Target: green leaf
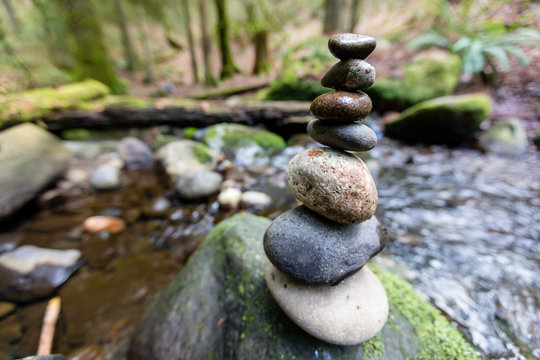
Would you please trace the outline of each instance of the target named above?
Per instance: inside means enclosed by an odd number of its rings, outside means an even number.
[[[472,41],[470,38],[466,37],[462,37],[452,45],[451,50],[453,52],[454,52],[458,53],[462,51],[466,48],[470,47],[472,43]]]
[[[508,56],[507,56],[505,51],[501,47],[497,46],[490,46],[492,47],[487,47],[483,49],[484,52],[497,60],[503,71],[506,71],[510,69],[510,66]]]
[[[447,38],[439,34],[434,32],[430,32],[420,36],[410,42],[406,47],[410,49],[416,48],[420,48],[437,47],[448,48],[450,47],[450,43]]]
[[[529,64],[529,60],[526,54],[520,49],[514,46],[503,46],[504,50],[508,53],[518,58],[520,62],[523,66],[528,66]]]

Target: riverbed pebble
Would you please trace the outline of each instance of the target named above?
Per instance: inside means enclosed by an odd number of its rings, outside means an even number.
[[[241,202],[244,207],[252,207],[263,208],[269,206],[272,202],[272,198],[267,194],[262,192],[256,191],[247,191],[242,193]]]
[[[357,93],[338,91],[330,93],[324,94],[316,98],[312,103],[310,107],[311,113],[319,119],[340,122],[351,122],[365,118],[369,114],[372,109],[372,104],[371,100],[366,94],[361,92]]]
[[[106,231],[112,234],[120,233],[124,230],[126,226],[125,222],[121,219],[116,217],[110,216],[93,216],[86,219],[83,223],[83,230],[90,233],[96,233],[102,231]]]
[[[196,172],[187,173],[179,176],[176,186],[177,191],[182,198],[190,200],[193,199],[198,199],[206,197],[218,191],[223,180],[223,178],[221,174],[211,171],[198,171]]]
[[[286,181],[289,188],[298,199],[309,208],[323,216],[340,223],[356,223],[369,219],[375,212],[378,202],[378,196],[374,181],[367,167],[362,160],[352,154],[329,148],[309,149],[298,154],[290,161],[286,174]]]
[[[374,148],[377,143],[377,137],[374,131],[364,124],[352,123],[338,124],[315,119],[308,124],[307,131],[310,136],[319,143],[336,148],[344,150],[359,151],[368,151]]]
[[[281,308],[293,322],[310,334],[326,342],[341,345],[354,345],[368,340],[377,334],[383,327],[388,315],[388,300],[383,286],[367,266],[362,269],[335,286],[307,284],[299,283],[275,268],[268,259],[265,264],[265,280],[272,295]]]
[[[336,57],[343,60],[354,58],[359,59],[364,59],[372,53],[376,46],[376,39],[370,36],[351,33],[342,33],[331,36],[328,42],[328,47],[331,53]]]
[[[282,272],[299,281],[307,283],[332,285],[337,283],[361,268],[373,256],[382,250],[386,244],[386,240],[379,222],[375,216],[358,224],[340,224],[325,218],[304,206],[300,206],[284,213],[274,220],[266,232],[264,238],[264,248],[267,256],[274,266]]]
[[[323,77],[321,80],[321,84],[325,87],[336,89],[336,90],[355,91],[368,88],[373,85],[376,75],[374,67],[365,61],[357,59],[348,59],[350,60],[341,61],[333,66]]]

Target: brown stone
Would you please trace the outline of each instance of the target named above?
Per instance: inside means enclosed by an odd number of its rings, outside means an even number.
[[[323,77],[321,80],[321,84],[325,87],[332,88],[338,90],[352,91],[354,92],[360,89],[366,89],[373,85],[376,75],[374,67],[365,61],[357,59],[348,59],[350,60],[341,61],[333,66]]]
[[[84,221],[83,226],[84,231],[91,233],[96,233],[102,231],[107,231],[112,234],[115,234],[121,232],[125,229],[125,223],[122,219],[114,217],[108,216],[93,216],[88,218]]]
[[[355,93],[339,91],[324,94],[316,98],[312,103],[310,109],[313,115],[319,119],[324,120],[346,122],[351,122],[363,119],[372,111],[372,102],[368,95],[362,92]]]
[[[378,197],[376,187],[372,177],[367,167],[362,160],[350,153],[329,148],[309,149],[296,155],[290,162],[287,169],[286,177],[287,185],[294,195],[307,207],[325,217],[340,223],[357,223],[369,219],[375,212],[378,202]]]

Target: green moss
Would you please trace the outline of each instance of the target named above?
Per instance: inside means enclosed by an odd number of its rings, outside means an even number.
[[[369,359],[374,357],[383,355],[384,353],[384,344],[383,342],[381,333],[379,333],[373,338],[363,344],[364,356]]]
[[[390,109],[396,109],[400,110],[429,99],[444,96],[451,95],[454,91],[459,81],[461,70],[461,62],[458,56],[445,53],[429,53],[419,55],[411,63],[404,65],[403,72],[403,77],[399,79],[381,78],[377,79],[375,85],[369,89],[365,90],[372,99],[377,110]]]
[[[376,265],[370,265],[370,267],[385,287],[390,305],[390,312],[395,311],[405,317],[411,326],[418,338],[421,346],[415,359],[420,360],[429,360],[433,359],[442,360],[460,360],[464,359],[471,360],[480,359],[480,355],[463,337],[436,308],[422,299],[409,283],[398,276]]]
[[[266,131],[260,131],[253,135],[251,138],[256,144],[264,148],[280,150],[285,148],[286,144],[283,138],[276,134]]]
[[[213,158],[209,148],[203,144],[199,143],[195,143],[192,148],[192,150],[195,155],[200,163],[207,163],[212,162]]]
[[[472,140],[475,132],[480,129],[480,125],[491,113],[491,98],[484,94],[469,94],[469,95],[441,97],[423,102],[408,109],[386,126],[386,135],[393,136],[409,141],[419,141],[429,143],[441,143],[454,144]]]
[[[288,69],[274,80],[264,95],[264,100],[286,100],[307,101],[311,101],[320,95],[330,92],[333,90],[323,87],[320,83],[318,76],[298,76],[294,69]]]
[[[151,148],[155,151],[164,145],[170,142],[176,141],[179,140],[175,137],[171,135],[161,135],[151,144]]]
[[[198,131],[198,128],[194,127],[188,127],[184,129],[183,136],[188,139],[192,139],[197,131]]]
[[[78,141],[82,141],[87,140],[91,137],[91,132],[87,129],[71,129],[62,132],[62,138],[66,140]]]

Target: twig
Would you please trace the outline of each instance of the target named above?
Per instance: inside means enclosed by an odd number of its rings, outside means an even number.
[[[49,355],[51,352],[55,329],[56,324],[60,310],[61,306],[61,301],[60,297],[56,297],[49,300],[45,313],[43,320],[42,328],[40,336],[38,350],[36,355]]]

